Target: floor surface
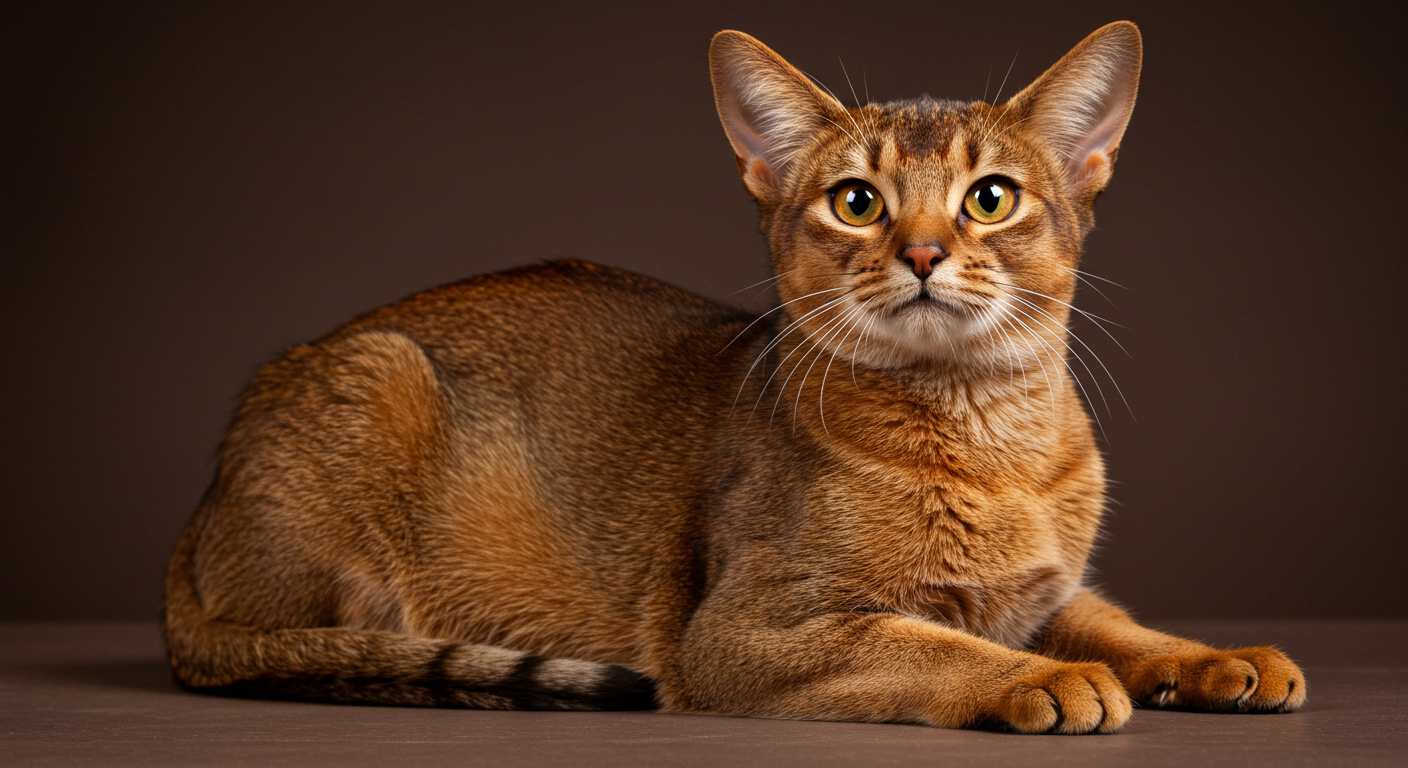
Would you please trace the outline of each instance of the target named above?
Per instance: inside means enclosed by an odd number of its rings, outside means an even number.
[[[347,766],[403,764],[431,766],[846,766],[1181,766],[1408,766],[1408,622],[1286,622],[1165,622],[1161,628],[1221,644],[1277,644],[1306,669],[1310,700],[1301,712],[1278,715],[1219,715],[1139,710],[1121,733],[1107,736],[1031,736],[935,729],[917,726],[803,722],[640,713],[535,713],[359,707],[222,698],[183,692],[170,683],[157,623],[0,623],[0,764],[11,766]]]

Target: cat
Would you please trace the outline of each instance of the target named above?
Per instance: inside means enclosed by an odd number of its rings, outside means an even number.
[[[1221,711],[1293,711],[1305,702],[1306,681],[1294,662],[1269,646],[1221,650],[1142,627],[1085,581],[1105,499],[1104,467],[1087,414],[1062,363],[1078,259],[1135,101],[1143,44],[1132,22],[1099,28],[1018,95],[999,105],[920,99],[847,108],[760,42],[735,30],[716,34],[708,54],[718,111],[771,250],[781,305],[759,318],[625,271],[566,260],[481,276],[419,294],[360,317],[313,344],[296,346],[255,375],[222,447],[217,475],[176,548],[167,578],[166,638],[176,681],[193,690],[326,701],[521,709],[635,709],[1068,733],[1115,732],[1131,717],[1132,703]]]

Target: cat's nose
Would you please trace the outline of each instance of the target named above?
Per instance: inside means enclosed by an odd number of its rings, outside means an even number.
[[[922,281],[927,279],[939,262],[946,258],[947,254],[941,246],[934,244],[927,245],[912,245],[903,249],[898,256],[899,260],[907,263],[918,278]]]

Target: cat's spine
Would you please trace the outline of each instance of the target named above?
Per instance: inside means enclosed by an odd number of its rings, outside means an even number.
[[[209,494],[178,545],[168,573],[165,626],[169,659],[176,681],[184,687],[213,693],[342,703],[528,710],[638,710],[655,708],[655,686],[649,678],[624,667],[572,659],[546,657],[500,647],[413,637],[389,632],[343,628],[261,630],[209,618],[203,610],[193,578],[192,555],[213,494]]]

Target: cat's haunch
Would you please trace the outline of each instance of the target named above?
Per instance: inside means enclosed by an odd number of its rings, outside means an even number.
[[[1143,47],[1135,25],[1122,21],[1097,30],[1021,92],[998,104],[924,99],[847,107],[761,43],[741,32],[719,32],[708,54],[718,112],[771,248],[780,305],[759,318],[622,270],[564,261],[471,278],[382,307],[260,369],[222,447],[218,474],[176,549],[167,579],[166,632],[175,677],[191,689],[326,701],[513,709],[661,708],[672,711],[1077,733],[1114,732],[1129,719],[1132,703],[1233,711],[1290,711],[1305,701],[1305,678],[1285,656],[1269,647],[1223,651],[1141,627],[1083,580],[1105,502],[1104,464],[1067,362],[1078,259],[1135,103]]]

